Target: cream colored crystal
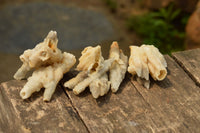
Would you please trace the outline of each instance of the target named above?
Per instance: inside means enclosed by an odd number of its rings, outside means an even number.
[[[143,49],[146,54],[148,62],[148,69],[149,67],[150,74],[154,80],[159,80],[159,81],[163,80],[166,77],[167,73],[167,69],[166,71],[167,64],[165,60],[163,55],[161,54],[157,48],[152,45],[142,45],[141,48],[143,48]]]
[[[104,60],[101,53],[101,47],[99,46],[94,47],[88,46],[90,47],[87,47],[83,50],[82,55],[79,60],[79,64],[77,66],[77,70],[81,71],[76,77],[66,82],[65,82],[64,86],[69,88],[72,89],[73,89],[74,94],[78,95],[79,94],[85,90],[85,88],[89,86],[90,88],[90,90],[94,98],[99,98],[97,97],[102,96],[108,92],[110,87],[110,83],[108,80],[107,72],[111,66],[114,60],[115,59],[112,59]]]
[[[119,87],[125,76],[125,74],[127,70],[128,61],[128,57],[124,55],[122,50],[120,50],[117,42],[113,42],[110,48],[110,53],[109,58],[113,58],[114,60],[114,61],[110,69],[110,74],[109,76],[111,84],[111,88],[112,92],[118,92],[116,91],[120,88]]]
[[[78,83],[82,81],[87,77],[88,77],[88,75],[86,71],[83,71],[81,72],[75,77],[64,83],[64,86],[70,89],[73,89]]]
[[[135,46],[130,46],[130,54],[129,63],[128,72],[132,74],[132,75],[136,75],[137,73],[137,76],[143,78],[147,80],[149,80],[149,71],[148,66],[147,57],[144,51],[141,47]]]
[[[68,72],[73,65],[75,64],[76,60],[74,55],[65,52],[63,53],[57,48],[57,44],[58,40],[57,37],[57,33],[54,31],[50,31],[48,35],[44,40],[44,42],[38,44],[35,48],[30,50],[26,50],[23,55],[20,56],[20,60],[21,59],[23,63],[22,67],[18,70],[14,76],[15,79],[21,79],[25,77],[26,73],[30,70],[34,68],[35,69],[33,72],[32,76],[28,78],[28,81],[20,92],[20,97],[21,95],[22,99],[26,99],[30,97],[32,93],[39,91],[40,91],[40,89],[44,87],[45,88],[43,100],[46,101],[50,101],[51,98],[55,90],[58,83],[61,79],[62,78],[64,73]]]
[[[132,74],[132,75],[136,75],[138,76],[137,80],[138,82],[143,84],[146,88],[149,88],[150,84],[149,77],[149,72],[150,74],[154,80],[162,80],[166,77],[167,73],[166,66],[167,68],[167,64],[165,60],[163,55],[161,54],[157,48],[152,45],[142,45],[141,47],[135,46],[130,46],[130,54],[128,72]]]
[[[101,47],[99,45],[95,47],[88,46],[90,47],[87,47],[83,50],[81,54],[83,55],[79,58],[79,64],[77,66],[77,70],[80,71],[88,71],[89,73],[94,71],[98,71],[96,69],[100,68],[100,67],[104,60],[101,53]]]

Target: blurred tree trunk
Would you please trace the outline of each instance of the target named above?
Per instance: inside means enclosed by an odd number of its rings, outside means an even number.
[[[186,29],[186,48],[188,49],[200,47],[200,0],[197,5],[196,9],[190,17],[187,24]]]
[[[199,0],[146,0],[145,4],[147,8],[148,7],[150,9],[159,9],[163,7],[167,7],[165,6],[169,5],[170,2],[174,2],[176,5],[178,7],[187,12],[193,12],[195,9],[196,5],[198,1]]]

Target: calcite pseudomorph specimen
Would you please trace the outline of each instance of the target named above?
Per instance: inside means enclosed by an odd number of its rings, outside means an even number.
[[[75,64],[76,60],[75,56],[71,54],[66,52],[62,53],[57,47],[58,40],[57,37],[57,33],[54,31],[50,31],[46,38],[45,38],[43,42],[37,44],[35,48],[26,50],[20,57],[20,59],[23,63],[22,65],[15,74],[14,78],[18,80],[24,79],[28,71],[33,70],[32,76],[28,78],[28,81],[20,92],[20,97],[21,95],[22,99],[26,99],[30,97],[32,93],[39,91],[40,91],[40,89],[44,87],[45,88],[43,100],[46,101],[50,101],[51,98],[55,90],[58,83],[61,79],[62,78],[64,73],[68,72],[73,65]]]
[[[137,75],[137,80],[141,83],[147,88],[149,89],[150,85],[149,76],[149,73],[153,79],[156,80],[160,81],[164,79],[166,77],[167,73],[167,68],[166,70],[167,64],[164,57],[159,51],[157,48],[152,45],[142,45],[141,47],[135,46],[130,46],[130,54],[128,72],[131,73],[133,75]]]
[[[119,86],[123,80],[127,69],[128,59],[119,48],[117,42],[113,42],[111,46],[109,59],[105,60],[104,59],[101,52],[101,48],[100,46],[92,47],[91,46],[87,47],[82,51],[82,55],[79,59],[79,64],[78,64],[76,69],[81,72],[77,75],[77,76],[71,79],[64,84],[64,86],[70,89],[73,89],[73,92],[77,95],[84,91],[86,87],[90,86],[89,87],[93,97],[97,98],[106,94],[109,90],[111,84],[111,88],[114,93],[118,90]],[[110,72],[110,81],[109,81],[107,73],[109,70]]]

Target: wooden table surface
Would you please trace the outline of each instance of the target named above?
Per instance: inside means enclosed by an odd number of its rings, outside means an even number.
[[[115,94],[111,92],[104,96],[97,99],[93,98],[88,89],[79,96],[74,95],[72,91],[66,90],[62,87],[64,82],[75,75],[73,72],[68,72],[58,86],[50,102],[43,102],[42,98],[43,92],[35,93],[27,100],[22,100],[19,95],[19,93],[26,81],[19,81],[13,80],[1,84],[0,89],[0,133],[3,132],[9,133],[10,132],[20,133],[25,132],[54,132],[91,133],[134,133],[138,132],[143,133],[171,132],[190,133],[200,133],[200,49],[186,51],[173,53],[172,56],[165,56],[168,66],[168,76],[161,82],[151,80],[151,86],[149,90],[146,89],[135,81],[128,72],[120,87],[119,91]]]

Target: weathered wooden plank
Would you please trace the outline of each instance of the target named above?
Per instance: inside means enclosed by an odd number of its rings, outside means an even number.
[[[89,131],[93,133],[108,133],[117,132],[121,133],[140,132],[153,132],[157,130],[153,128],[157,126],[155,126],[155,125],[151,118],[153,116],[151,109],[147,103],[145,102],[143,98],[137,91],[130,81],[130,76],[131,75],[127,74],[126,77],[119,90],[116,94],[110,92],[106,95],[97,99],[97,100],[92,97],[89,91],[90,90],[87,90],[80,95],[78,96],[74,95],[72,91],[68,90],[66,91],[73,104],[84,122],[88,128]],[[67,75],[65,76],[69,77],[71,76]]]
[[[195,49],[193,50],[184,51],[180,52],[172,53],[173,58],[174,58],[189,75],[196,83],[199,87],[200,85],[200,49]]]
[[[155,113],[151,118],[154,122],[156,126],[157,132],[163,131],[186,132],[200,132],[200,126],[199,128],[200,118],[200,89],[184,71],[173,59],[168,56],[166,56],[166,58],[168,66],[168,73],[167,78],[160,82],[157,82],[151,81],[151,85],[150,90],[145,89],[145,88],[140,85],[134,80],[132,78],[132,82],[137,89],[143,97],[149,104],[151,108]]]
[[[82,133],[88,132],[77,113],[73,108],[69,100],[64,93],[61,87],[58,86],[55,93],[52,98],[51,102],[43,102],[42,98],[43,92],[35,93],[30,99],[26,100],[22,100],[19,95],[19,92],[22,88],[26,81],[18,81],[14,80],[1,84],[0,97],[0,132],[20,132],[18,133],[25,132],[84,132]]]

